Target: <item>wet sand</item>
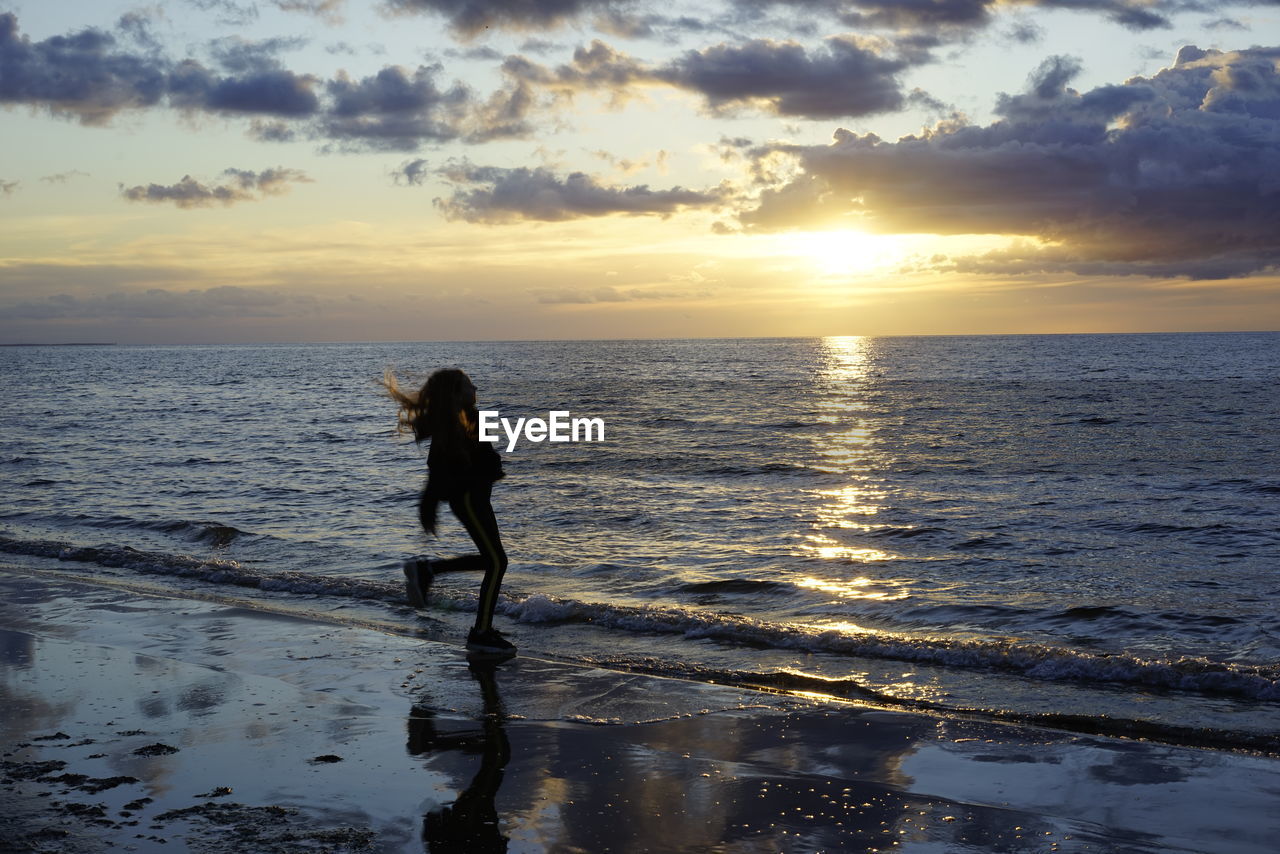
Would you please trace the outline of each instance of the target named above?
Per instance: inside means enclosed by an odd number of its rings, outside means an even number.
[[[176,599],[14,567],[0,565],[0,649],[3,793],[0,797],[0,849],[26,852],[179,851],[312,852],[318,851],[795,852],[1271,852],[1280,833],[1280,759],[860,707],[850,704],[594,669],[521,657],[492,668],[469,665],[461,647],[352,624],[339,611],[298,618],[231,600]]]

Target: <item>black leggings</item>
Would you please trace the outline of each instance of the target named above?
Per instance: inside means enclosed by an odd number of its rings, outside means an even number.
[[[480,552],[442,560],[432,560],[431,567],[435,573],[467,571],[484,571],[484,577],[482,581],[475,625],[475,630],[483,632],[491,628],[499,590],[508,562],[490,500],[490,489],[477,487],[449,501],[450,509],[464,526]]]

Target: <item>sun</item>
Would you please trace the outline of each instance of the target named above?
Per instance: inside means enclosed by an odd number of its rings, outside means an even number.
[[[886,268],[902,260],[903,249],[893,235],[874,235],[854,230],[795,232],[781,236],[781,250],[787,254],[807,259],[817,271],[826,276],[838,276],[867,273]]]

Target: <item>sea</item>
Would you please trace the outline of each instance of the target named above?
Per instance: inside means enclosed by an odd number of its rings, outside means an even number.
[[[395,408],[377,382],[389,368],[414,385],[439,366],[463,367],[479,388],[479,405],[513,421],[561,411],[603,423],[600,441],[501,443],[507,477],[495,486],[494,505],[510,559],[496,622],[525,655],[899,710],[906,709],[1229,750],[1280,753],[1280,333],[156,346],[0,347],[0,565],[186,599],[204,599],[460,644],[474,615],[480,576],[454,573],[437,579],[426,610],[407,607],[400,563],[410,555],[448,556],[473,550],[463,528],[445,510],[436,539],[420,531],[414,504],[426,471],[426,449],[397,433]]]

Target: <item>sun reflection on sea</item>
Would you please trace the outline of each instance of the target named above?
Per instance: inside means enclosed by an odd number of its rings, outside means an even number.
[[[894,560],[896,556],[881,549],[844,541],[833,534],[837,531],[864,532],[885,526],[869,521],[881,511],[886,492],[879,486],[878,469],[881,459],[871,422],[865,416],[867,405],[857,392],[868,377],[871,360],[871,342],[862,336],[826,337],[822,342],[822,362],[816,382],[822,393],[818,398],[819,420],[832,425],[831,430],[822,436],[816,453],[824,462],[818,469],[848,477],[851,483],[838,489],[819,491],[814,530],[806,535],[800,547],[803,552],[825,560],[841,560],[863,563]]]
[[[874,589],[876,585],[887,586],[897,586],[895,582],[890,582],[864,577],[843,581],[833,581],[807,577],[798,581],[797,585],[803,588],[815,589],[844,598],[851,598],[886,601],[892,601],[908,598],[908,594],[900,590],[890,590]]]

